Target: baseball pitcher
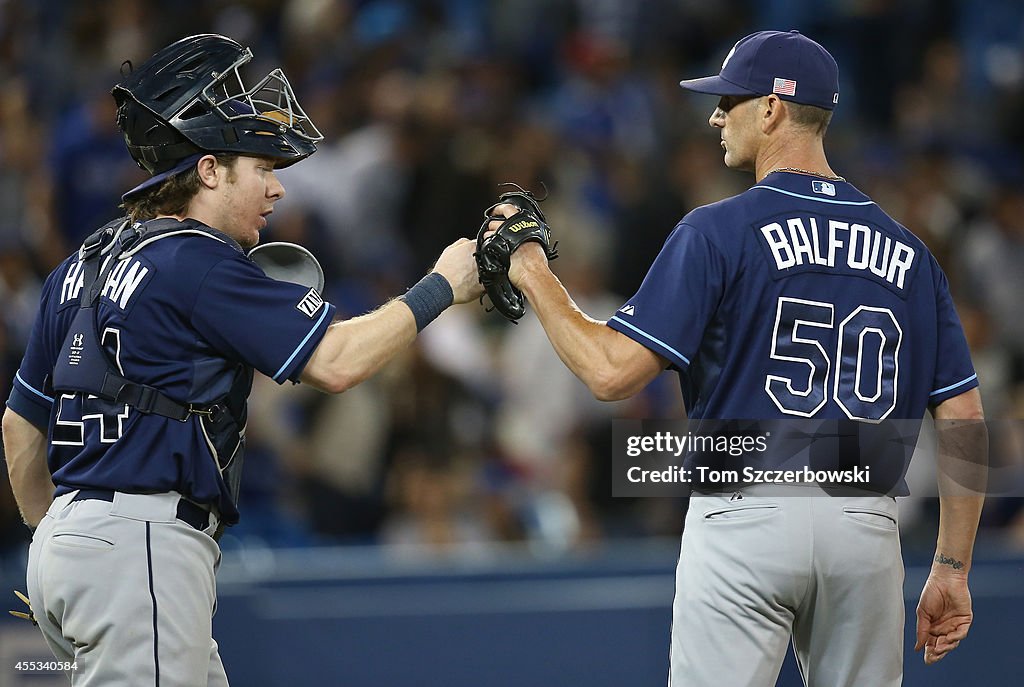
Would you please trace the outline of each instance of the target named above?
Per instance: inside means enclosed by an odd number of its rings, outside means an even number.
[[[755,184],[743,194],[690,211],[673,229],[636,294],[605,323],[582,314],[549,268],[544,236],[520,243],[508,261],[507,281],[530,302],[560,358],[600,399],[613,400],[632,396],[668,367],[678,373],[690,420],[814,419],[873,424],[895,419],[920,420],[929,409],[939,421],[965,421],[979,428],[974,441],[958,443],[962,458],[977,461],[986,451],[978,382],[944,274],[924,244],[828,165],[822,140],[840,96],[838,64],[823,47],[797,32],[764,31],[742,38],[729,53],[718,75],[681,82],[683,88],[720,97],[708,123],[719,133],[726,166],[753,173]],[[894,494],[906,493],[898,482],[892,490],[835,493],[809,483],[806,497],[783,497],[765,486],[694,493],[689,503],[677,572],[672,628],[670,684],[674,687],[766,687],[774,685],[789,642],[793,642],[804,680],[809,687],[895,687],[902,682],[904,613],[902,564]],[[952,497],[952,483],[940,480],[941,517],[935,560],[918,608],[917,646],[929,664],[941,659],[965,638],[973,617],[967,580],[983,497],[974,494]],[[523,204],[506,202],[493,209],[489,230],[507,246],[508,223],[524,221]]]

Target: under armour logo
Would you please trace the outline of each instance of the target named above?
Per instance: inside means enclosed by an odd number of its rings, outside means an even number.
[[[74,333],[72,340],[72,344],[68,353],[68,364],[74,366],[78,365],[81,362],[82,358],[84,339],[84,333]]]

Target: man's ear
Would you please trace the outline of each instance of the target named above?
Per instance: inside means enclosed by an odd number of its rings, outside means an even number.
[[[197,171],[199,178],[201,184],[207,188],[211,189],[215,189],[221,180],[221,173],[222,167],[215,156],[211,154],[200,158],[197,163]]]
[[[779,125],[784,117],[784,113],[785,105],[777,95],[772,94],[764,97],[764,108],[760,122],[763,133],[769,133]]]

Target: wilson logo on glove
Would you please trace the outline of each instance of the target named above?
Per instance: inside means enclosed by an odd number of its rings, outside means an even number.
[[[519,222],[514,224],[507,229],[511,232],[517,233],[524,229],[538,227],[540,223],[533,221],[528,222],[524,221],[525,222]]]

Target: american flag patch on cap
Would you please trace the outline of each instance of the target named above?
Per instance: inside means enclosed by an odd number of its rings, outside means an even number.
[[[796,81],[782,78],[774,78],[773,92],[782,95],[794,96],[796,91]]]

